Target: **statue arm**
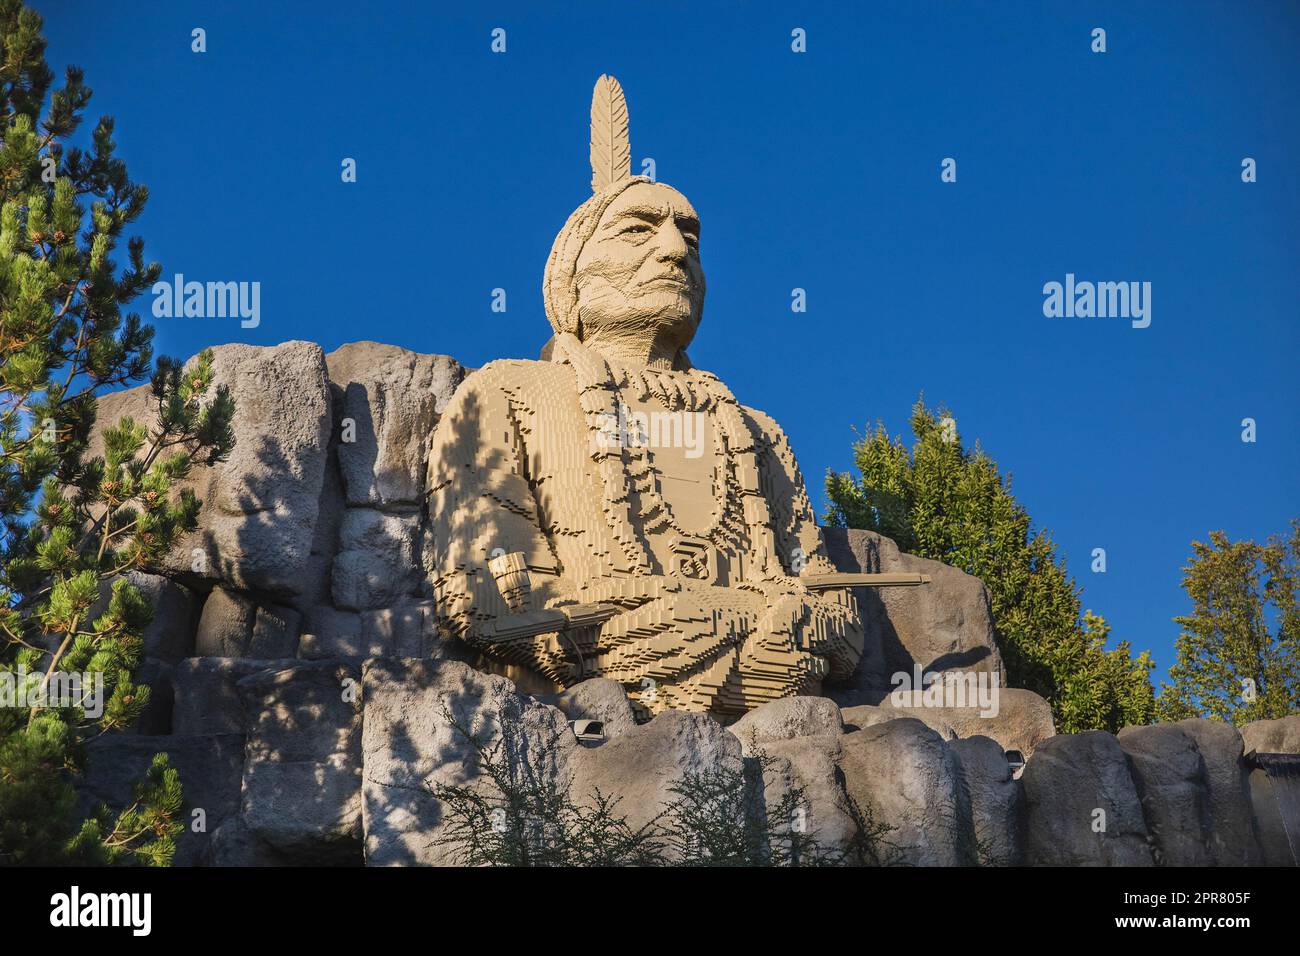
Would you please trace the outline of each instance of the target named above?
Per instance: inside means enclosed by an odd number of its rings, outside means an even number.
[[[518,612],[539,609],[560,589],[559,564],[540,526],[535,498],[527,477],[525,448],[500,371],[492,362],[465,379],[434,429],[428,466],[429,510],[433,549],[431,571],[441,626],[452,635],[472,640],[486,623]],[[507,554],[525,570],[531,588],[517,597],[517,607],[508,606],[489,563]]]
[[[831,573],[836,570],[828,559],[820,531],[794,453],[784,432],[777,423],[763,412],[745,407],[743,411],[754,433],[759,452],[758,458],[762,485],[768,505],[780,565],[791,576]]]

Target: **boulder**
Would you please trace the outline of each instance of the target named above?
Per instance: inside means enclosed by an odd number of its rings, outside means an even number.
[[[297,650],[300,615],[291,608],[275,605],[259,606],[242,594],[217,586],[204,603],[199,619],[195,641],[195,650],[198,656],[265,659],[272,660],[294,657]]]
[[[1023,844],[1020,832],[1020,818],[1023,806],[1023,795],[1020,783],[1014,778],[1003,747],[998,741],[982,736],[973,736],[949,742],[948,747],[959,762],[969,796],[977,857],[980,865],[1013,866],[1023,864]]]
[[[508,679],[479,672],[459,661],[380,658],[366,662],[363,669],[365,712],[363,724],[363,811],[366,865],[453,864],[459,859],[455,847],[444,842],[449,833],[442,803],[433,794],[438,785],[492,788],[481,770],[478,746],[495,753],[502,767],[519,780],[528,778],[563,788],[569,784],[569,758],[579,747],[561,712],[518,693]],[[609,745],[585,753],[602,753]]]
[[[171,767],[177,769],[184,797],[178,819],[185,825],[177,840],[173,866],[191,866],[203,863],[213,832],[238,812],[245,741],[241,734],[150,736],[122,733],[111,733],[87,741],[85,773],[76,780],[80,810],[84,813],[103,802],[115,813],[134,803],[135,786],[142,781],[156,753],[167,753]]]
[[[403,657],[443,657],[445,649],[436,625],[436,609],[432,600],[407,600],[393,607],[363,611],[340,611],[328,606],[310,608],[305,614],[306,622],[299,649],[299,656],[305,659],[350,659],[359,661],[372,657],[390,656]]]
[[[242,657],[250,642],[257,613],[256,605],[243,595],[218,587],[213,589],[204,603],[197,628],[195,653],[202,657]]]
[[[291,608],[275,605],[257,607],[250,641],[246,651],[241,656],[258,659],[278,659],[295,657],[297,650],[301,615]]]
[[[841,737],[840,764],[846,792],[870,821],[890,828],[877,837],[877,862],[921,866],[973,865],[975,846],[969,802],[958,761],[938,733],[916,719],[901,718],[850,732]]]
[[[302,630],[297,654],[304,659],[344,659],[363,660],[371,657],[392,656],[392,647],[380,636],[371,634],[363,638],[360,612],[341,611],[327,605],[317,605],[304,610]]]
[[[1050,705],[1036,693],[1022,689],[998,687],[989,706],[926,706],[923,697],[909,693],[892,694],[879,702],[876,721],[904,716],[919,719],[945,736],[954,735],[960,737],[987,736],[999,742],[1005,750],[1019,750],[1027,758],[1042,741],[1054,736],[1055,730]],[[845,712],[847,721],[849,710],[865,719],[870,719],[869,713],[857,708],[847,708]],[[967,673],[962,676],[968,685],[979,676]],[[966,700],[976,700],[973,687]]]
[[[1148,866],[1153,864],[1141,802],[1128,767],[1127,757],[1114,736],[1102,730],[1055,736],[1040,744],[1027,764],[1021,778],[1025,799],[1025,852],[1028,865],[1081,866],[1091,865]]]
[[[1188,719],[1174,724],[1195,742],[1204,763],[1211,823],[1208,839],[1212,862],[1221,866],[1258,865],[1261,859],[1251,804],[1249,781],[1250,770],[1244,758],[1242,737],[1233,726],[1216,720]]]
[[[1292,715],[1275,719],[1253,721],[1242,726],[1240,730],[1246,752],[1256,751],[1260,753],[1282,753],[1295,754],[1300,753],[1300,715]]]
[[[568,720],[586,719],[600,721],[606,740],[614,739],[632,730],[636,725],[635,714],[626,691],[619,682],[606,678],[594,678],[582,682],[564,691],[557,699],[557,705]]]
[[[615,812],[634,830],[649,824],[679,798],[673,790],[690,776],[699,781],[717,773],[742,773],[740,742],[706,714],[668,710],[599,747],[579,750],[570,758],[573,769],[570,793],[575,802],[590,804],[596,791],[617,801]]]
[[[903,553],[893,541],[874,532],[856,529],[822,528],[828,557],[839,571],[855,573],[916,572],[930,575],[931,583],[916,587],[856,588],[865,626],[867,650],[852,680],[844,686],[827,685],[824,692],[843,706],[877,703],[890,691],[892,675],[901,672],[910,676],[918,666],[925,672],[950,670],[1005,675],[997,645],[988,595],[981,580],[946,564]]]
[[[427,455],[434,424],[464,376],[464,368],[449,356],[419,354],[400,348],[366,341],[346,344],[325,357],[330,379],[339,390],[342,422],[353,440],[339,442],[338,459],[348,505],[416,510],[423,500]]]
[[[352,508],[345,512],[340,530],[339,551],[334,559],[331,582],[334,607],[347,610],[363,610],[389,607],[415,595],[421,574],[414,546],[420,518],[416,515],[389,515],[370,508]]]
[[[840,779],[839,763],[840,751],[838,736],[816,734],[811,736],[786,739],[770,739],[757,745],[757,753],[745,759],[751,770],[762,771],[761,802],[758,809],[767,818],[777,811],[789,793],[794,795],[791,819],[781,820],[775,828],[778,834],[789,834],[793,829],[816,843],[816,852],[823,860],[859,862],[852,854],[857,836],[857,824]]]
[[[198,530],[182,537],[163,563],[163,573],[204,590],[217,583],[287,601],[315,586],[303,570],[309,562],[328,460],[327,449],[332,424],[331,401],[323,352],[312,342],[293,341],[268,348],[235,343],[214,348],[214,382],[228,387],[236,405],[233,427],[238,442],[228,460],[213,466],[195,466],[181,487],[191,487],[203,504]],[[103,454],[103,428],[127,414],[148,424],[157,417],[149,385],[100,396],[96,427],[89,440],[88,457]]]
[[[728,729],[741,741],[744,754],[751,757],[755,745],[816,735],[840,735],[844,730],[840,710],[834,702],[824,697],[798,696],[779,699],[755,708],[733,723]]]
[[[841,712],[843,717],[845,732],[851,732],[906,717],[917,719],[927,718],[921,721],[933,729],[946,741],[956,740],[961,735],[938,714],[933,712],[927,713],[917,708],[905,714],[889,707],[870,705],[858,705],[843,708]]]
[[[1249,775],[1249,784],[1254,822],[1258,837],[1262,863],[1267,866],[1295,866],[1300,864],[1300,857],[1294,848],[1288,829],[1283,800],[1282,786],[1264,768],[1254,768]],[[1294,842],[1300,845],[1300,838]]]
[[[293,660],[271,661],[216,657],[200,657],[183,660],[172,669],[171,678],[173,690],[172,733],[182,735],[246,734],[247,726],[243,702],[237,688],[238,682],[252,674],[268,670],[278,670],[294,664]]]
[[[202,865],[218,867],[280,867],[293,865],[292,859],[281,853],[251,832],[245,825],[239,814],[234,814],[222,822],[212,834],[202,860]]]
[[[362,858],[361,803],[361,735],[360,674],[358,668],[326,662],[299,662],[281,669],[259,671],[240,680],[237,686],[245,708],[249,728],[242,784],[241,817],[246,830],[295,862],[306,864],[359,864]]]
[[[1153,859],[1157,865],[1186,866],[1206,866],[1213,862],[1209,843],[1211,822],[1208,786],[1204,763],[1193,739],[1175,724],[1125,727],[1118,736],[1119,745],[1127,755],[1151,842]]]

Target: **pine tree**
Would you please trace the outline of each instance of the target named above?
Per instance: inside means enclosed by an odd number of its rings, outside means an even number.
[[[140,216],[148,195],[114,154],[112,118],[100,118],[87,150],[65,145],[78,129],[91,94],[78,67],[68,67],[62,88],[53,90],[40,16],[17,0],[0,0],[0,240],[0,705],[0,864],[168,862],[179,830],[180,781],[160,754],[137,789],[136,802],[114,818],[103,808],[84,821],[74,818],[75,780],[86,737],[131,726],[148,703],[149,689],[132,682],[152,608],[122,573],[149,567],[168,551],[178,535],[195,527],[200,503],[190,491],[176,489],[194,463],[217,463],[230,454],[233,403],[223,389],[212,389],[211,354],[206,353],[188,367],[159,357],[151,379],[157,420],[146,425],[127,418],[104,430],[104,456],[85,459],[99,392],[149,377],[152,366],[152,329],[121,309],[155,282],[161,267],[144,263],[142,239],[130,237],[124,269],[112,259],[127,226]],[[103,675],[102,713],[91,687],[73,681]]]
[[[1058,731],[1117,730],[1126,725],[1148,723],[1154,714],[1154,695],[1148,674],[1154,665],[1148,653],[1133,657],[1128,641],[1106,651],[1109,624],[1089,610],[1081,618],[1079,593],[1046,531],[1032,528],[1028,513],[1011,494],[1010,481],[977,443],[973,451],[965,450],[947,409],[929,410],[922,399],[913,408],[910,424],[916,440],[911,450],[878,422],[872,432],[854,444],[854,460],[861,478],[829,471],[825,488],[832,506],[826,518],[831,525],[873,530],[894,540],[904,551],[947,563],[982,579],[988,589],[998,641],[1011,685],[1036,691],[1051,703]]]
[[[1278,536],[1261,545],[1249,540],[1233,543],[1222,530],[1210,533],[1210,543],[1192,542],[1193,557],[1184,568],[1183,585],[1192,601],[1193,613],[1173,619],[1182,627],[1175,644],[1177,660],[1170,670],[1172,684],[1163,684],[1158,703],[1162,718],[1173,720],[1194,716],[1215,718],[1234,724],[1300,713],[1300,520],[1293,521],[1290,540]]]

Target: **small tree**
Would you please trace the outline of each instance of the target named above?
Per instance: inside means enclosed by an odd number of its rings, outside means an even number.
[[[788,786],[772,807],[761,798],[764,780],[776,762],[759,748],[751,758],[729,766],[687,772],[668,789],[672,796],[653,819],[635,828],[618,811],[618,802],[597,790],[576,801],[555,775],[537,772],[507,744],[506,729],[489,748],[444,705],[443,720],[471,747],[471,768],[480,776],[468,784],[425,784],[425,789],[441,803],[444,827],[432,844],[447,848],[460,866],[887,866],[901,863],[901,849],[887,839],[893,828],[848,796],[848,811],[855,827],[844,848],[827,848],[803,825],[810,802],[804,785]],[[557,749],[554,738],[538,749],[541,754]]]
[[[74,815],[74,776],[81,766],[83,739],[135,722],[149,699],[149,689],[132,681],[152,608],[121,574],[153,565],[181,534],[194,528],[200,503],[189,490],[175,491],[194,462],[215,463],[230,454],[233,402],[222,388],[213,393],[210,352],[187,368],[161,357],[151,380],[157,420],[150,426],[125,418],[103,432],[104,455],[85,459],[99,392],[148,377],[152,363],[152,329],[120,309],[152,284],[161,267],[143,262],[143,240],[130,238],[125,269],[111,258],[126,228],[143,210],[148,190],[129,180],[124,162],[114,156],[113,119],[104,116],[94,129],[90,152],[63,145],[78,127],[91,94],[78,68],[68,67],[63,88],[52,92],[40,17],[16,0],[0,0],[0,109],[5,113],[0,128],[0,695],[0,864],[128,861],[166,863],[179,828],[180,785],[164,754],[155,759],[132,804],[113,820],[103,810],[80,822]]]
[[[1010,492],[1010,476],[1004,478],[994,461],[977,445],[972,452],[963,447],[947,409],[931,410],[919,399],[909,422],[915,438],[912,448],[887,433],[882,423],[854,445],[854,460],[861,477],[829,471],[825,487],[831,506],[827,519],[832,525],[873,530],[894,540],[904,551],[947,563],[982,579],[988,589],[999,645],[1012,685],[1036,691],[1051,703],[1058,730],[1067,733],[1099,728],[1115,731],[1126,725],[1147,723],[1152,719],[1155,699],[1148,674],[1154,665],[1146,651],[1134,658],[1127,641],[1108,651],[1104,646],[1110,630],[1104,619],[1089,612],[1080,617],[1079,591],[1066,571],[1047,532],[1032,528],[1030,517]]]
[[[510,757],[505,732],[489,747],[444,705],[442,718],[472,748],[472,766],[483,778],[468,785],[426,785],[426,789],[441,802],[447,829],[434,843],[449,848],[459,866],[653,866],[662,862],[662,842],[657,831],[658,819],[634,829],[616,811],[617,802],[596,791],[588,804],[576,803],[553,776],[536,772],[524,762]],[[543,749],[555,749],[554,739]]]
[[[1223,531],[1211,532],[1209,543],[1192,542],[1193,557],[1184,568],[1183,584],[1192,602],[1192,613],[1174,618],[1182,630],[1175,643],[1177,660],[1170,670],[1171,684],[1163,684],[1158,706],[1162,718],[1213,717],[1236,725],[1258,719],[1279,718],[1300,711],[1300,522],[1294,520],[1289,540],[1277,535],[1262,546],[1250,540],[1232,542]]]

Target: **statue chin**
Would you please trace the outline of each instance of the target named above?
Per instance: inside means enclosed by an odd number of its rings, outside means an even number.
[[[583,344],[610,358],[625,360],[630,356],[674,356],[685,350],[693,339],[699,323],[690,312],[677,310],[674,303],[662,311],[651,313],[640,312],[611,321],[605,316],[597,323],[582,322],[578,337]]]

